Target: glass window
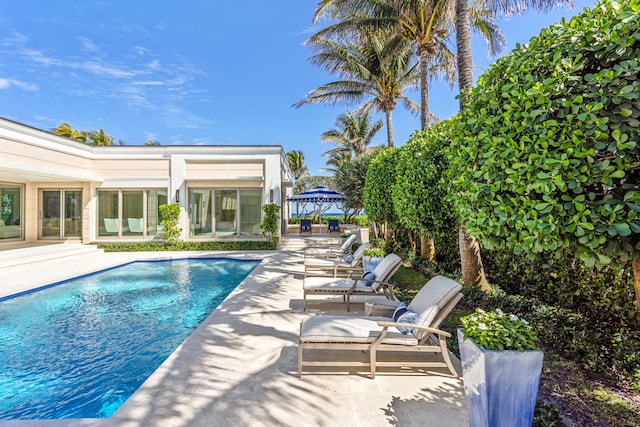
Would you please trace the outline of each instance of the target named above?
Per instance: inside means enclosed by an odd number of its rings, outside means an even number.
[[[155,191],[157,190],[147,191],[147,224],[146,229],[148,237],[164,236],[164,231],[161,222],[161,215],[159,209],[159,205],[167,204],[168,200],[167,191],[163,190]]]
[[[122,236],[142,236],[144,232],[144,199],[142,191],[122,191]]]
[[[261,235],[261,228],[260,230],[262,207],[262,189],[240,189],[240,226],[241,234],[252,235]]]
[[[238,190],[234,189],[235,190],[215,190],[215,222],[216,226],[215,231],[215,236],[224,236],[235,235],[237,232],[237,210]]]
[[[20,238],[23,236],[22,229],[23,225],[21,220],[22,214],[22,186],[0,183],[0,239],[5,239]]]
[[[82,191],[76,190],[63,190],[64,198],[64,203],[63,208],[64,214],[63,233],[63,237],[80,237],[82,229]]]
[[[110,191],[98,191],[98,236],[118,236],[120,227],[119,218],[119,191],[115,190]]]
[[[212,233],[212,206],[211,189],[189,189],[189,219],[190,223],[189,236],[192,237],[200,236],[201,237],[206,236],[211,237]]]

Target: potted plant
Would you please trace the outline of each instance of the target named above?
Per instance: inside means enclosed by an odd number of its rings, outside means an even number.
[[[381,262],[385,255],[384,249],[376,247],[368,247],[362,252],[363,256],[364,272],[373,271],[377,266]]]
[[[457,332],[462,364],[465,393],[469,417],[470,426],[492,427],[497,426],[531,426],[533,418],[544,354],[537,347],[538,338],[535,332],[526,321],[512,314],[505,314],[499,309],[487,312],[478,309],[473,313],[461,318],[462,326]]]

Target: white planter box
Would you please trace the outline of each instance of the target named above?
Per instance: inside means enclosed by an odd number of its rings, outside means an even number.
[[[463,340],[463,332],[461,328],[457,331],[463,371],[464,385],[470,424],[471,427],[508,427],[531,426],[533,419],[543,359],[543,351],[525,351],[509,350],[503,351],[485,350],[470,339]]]

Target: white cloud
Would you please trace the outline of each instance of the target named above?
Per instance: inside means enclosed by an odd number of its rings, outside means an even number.
[[[86,51],[94,53],[94,52],[98,52],[100,50],[96,44],[91,40],[89,38],[83,37],[79,37],[79,39],[82,49]]]
[[[34,91],[38,90],[38,86],[34,84],[14,79],[0,78],[0,90],[4,89],[8,89],[13,87],[24,90],[30,91]]]

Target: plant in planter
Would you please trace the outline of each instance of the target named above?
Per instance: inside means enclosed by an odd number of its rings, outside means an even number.
[[[266,239],[271,245],[273,249],[276,249],[279,241],[278,230],[278,225],[280,208],[277,204],[269,203],[262,206],[264,213],[263,221],[260,226],[263,235]]]
[[[362,252],[363,256],[364,272],[369,271],[369,272],[373,271],[380,262],[381,262],[385,255],[384,249],[376,247],[368,247]]]
[[[505,314],[500,309],[488,312],[478,309],[473,313],[460,319],[463,327],[457,331],[460,350],[469,420],[471,426],[531,426],[533,418],[544,353],[537,348],[538,337],[526,321],[512,314]]]

